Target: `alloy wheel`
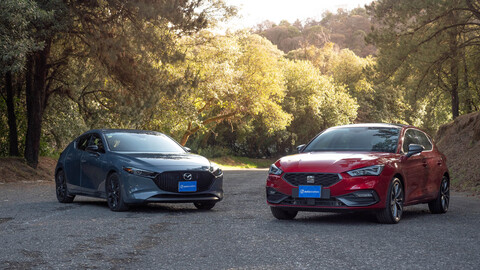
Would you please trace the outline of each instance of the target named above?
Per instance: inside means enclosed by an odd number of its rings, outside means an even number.
[[[65,179],[63,173],[59,173],[57,174],[56,183],[56,192],[58,197],[63,198],[66,196],[66,186]]]
[[[63,170],[59,170],[55,176],[56,192],[56,196],[58,201],[62,203],[70,203],[74,201],[75,195],[71,195],[68,191],[66,179]]]
[[[108,190],[108,194],[107,192],[109,206],[113,209],[116,209],[119,203],[119,199],[120,187],[118,182],[118,178],[116,176],[112,176],[109,180]]]
[[[443,212],[446,212],[448,210],[450,197],[450,193],[448,179],[445,177],[443,177],[440,190],[440,196],[442,208]]]
[[[403,189],[400,182],[399,181],[395,181],[392,188],[391,192],[390,205],[391,212],[393,219],[397,222],[400,220],[403,212]]]
[[[109,208],[113,211],[124,211],[128,210],[129,206],[124,202],[121,191],[120,179],[118,175],[119,174],[113,173],[108,178],[106,182],[106,189],[107,201]]]

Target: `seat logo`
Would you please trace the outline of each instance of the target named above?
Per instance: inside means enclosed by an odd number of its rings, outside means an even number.
[[[311,175],[307,176],[307,183],[309,184],[313,184],[315,181],[315,177]]]
[[[183,176],[184,180],[188,181],[192,180],[193,177],[191,173],[184,173]]]

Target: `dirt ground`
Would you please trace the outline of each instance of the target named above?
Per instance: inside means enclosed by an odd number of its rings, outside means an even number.
[[[28,166],[25,162],[23,158],[15,158],[10,157],[6,158],[0,158],[0,183],[16,182],[25,181],[54,181],[54,172],[57,160],[47,157],[40,157],[38,166],[36,170]]]
[[[452,186],[455,190],[462,191],[472,192],[480,195],[480,112],[476,112],[469,114],[460,116],[452,122],[442,126],[438,129],[436,141],[438,147],[447,157],[447,162],[449,169],[452,182]]]

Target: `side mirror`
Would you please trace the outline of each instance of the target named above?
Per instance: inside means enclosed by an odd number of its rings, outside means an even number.
[[[99,151],[99,149],[97,145],[90,145],[86,147],[86,151],[96,153],[100,152]]]
[[[410,144],[408,148],[408,153],[406,155],[407,159],[408,158],[416,154],[421,153],[424,149],[425,148],[421,145],[417,144]]]
[[[191,152],[191,149],[188,147],[183,147],[184,150],[189,153]]]
[[[301,152],[305,146],[305,144],[302,144],[296,147],[296,148],[298,152]]]

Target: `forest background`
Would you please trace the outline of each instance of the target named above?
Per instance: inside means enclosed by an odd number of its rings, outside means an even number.
[[[211,157],[234,155],[258,158],[271,158],[295,152],[296,146],[307,142],[325,128],[342,124],[370,122],[402,123],[415,125],[434,135],[440,126],[461,115],[480,110],[480,2],[473,0],[421,0],[413,1],[377,0],[363,8],[324,13],[322,19],[275,23],[266,21],[250,29],[219,33],[213,30],[216,24],[235,16],[236,8],[228,5],[222,0],[157,1],[109,0],[76,1],[72,0],[1,0],[0,9],[0,156],[23,156],[30,166],[37,167],[39,155],[56,156],[73,139],[85,131],[94,128],[126,128],[156,130],[168,134],[197,153]]]

